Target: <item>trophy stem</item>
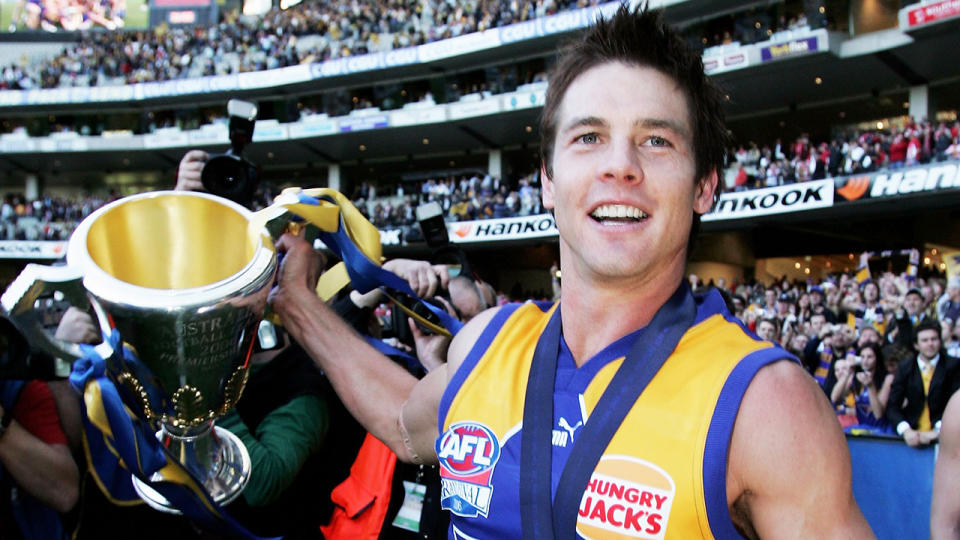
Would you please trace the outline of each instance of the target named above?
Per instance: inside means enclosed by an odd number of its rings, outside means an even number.
[[[215,426],[212,420],[199,426],[187,428],[177,428],[163,423],[156,435],[161,442],[193,476],[201,481],[206,491],[215,502],[224,506],[239,496],[249,479],[251,471],[251,464],[248,452],[239,438],[226,429]],[[137,478],[133,477],[134,488],[142,499],[154,509],[173,514],[181,514],[165,497]],[[161,480],[157,474],[150,480]]]

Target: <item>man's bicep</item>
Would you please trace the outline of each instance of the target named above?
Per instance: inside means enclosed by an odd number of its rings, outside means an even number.
[[[431,371],[416,384],[407,401],[403,404],[399,417],[401,437],[404,441],[404,445],[407,455],[398,454],[405,461],[416,463],[435,463],[437,459],[434,447],[434,443],[438,435],[438,416],[439,404],[447,383],[447,365],[441,365]]]
[[[447,363],[432,370],[416,384],[410,397],[403,406],[400,417],[400,431],[409,443],[405,449],[409,452],[406,461],[431,463],[436,462],[435,441],[439,433],[439,404],[450,380],[463,362],[484,329],[499,308],[491,308],[477,315],[456,334],[449,348]]]
[[[931,536],[934,540],[955,539],[960,533],[960,500],[956,495],[960,486],[960,394],[955,394],[950,400],[943,415],[939,451],[936,464],[931,509]]]
[[[786,362],[779,362],[761,369],[748,389],[737,417],[731,448],[728,482],[728,496],[732,504],[745,505],[752,529],[762,538],[796,537],[819,538],[871,538],[872,534],[852,495],[849,450],[835,415],[823,393],[798,365]]]

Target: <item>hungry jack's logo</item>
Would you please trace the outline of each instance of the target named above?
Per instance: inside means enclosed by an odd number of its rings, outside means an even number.
[[[500,456],[500,443],[490,428],[482,424],[474,422],[462,422],[453,425],[437,440],[436,449],[441,467],[440,474],[442,483],[441,498],[441,506],[457,515],[468,517],[488,516],[493,489],[491,483],[493,469]]]
[[[577,522],[577,532],[585,538],[637,538],[662,540],[665,536],[671,507],[675,498],[676,489],[674,481],[663,469],[652,463],[628,456],[603,456],[591,477],[581,501]]]

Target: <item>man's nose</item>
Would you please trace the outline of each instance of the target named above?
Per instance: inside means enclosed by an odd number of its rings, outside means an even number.
[[[623,138],[616,138],[611,141],[603,166],[604,170],[604,177],[617,180],[622,180],[630,182],[643,180],[643,170],[638,149],[631,139]]]

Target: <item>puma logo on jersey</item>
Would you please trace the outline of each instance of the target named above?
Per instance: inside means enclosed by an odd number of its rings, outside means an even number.
[[[578,421],[575,425],[571,426],[567,420],[561,416],[558,421],[558,426],[561,428],[552,430],[552,444],[558,447],[565,448],[569,444],[573,444],[575,432],[583,425],[583,421]]]

